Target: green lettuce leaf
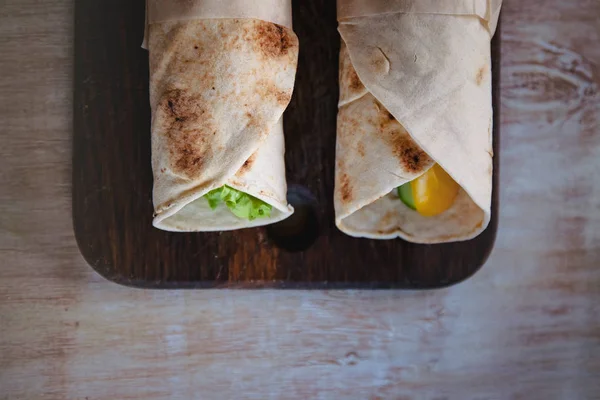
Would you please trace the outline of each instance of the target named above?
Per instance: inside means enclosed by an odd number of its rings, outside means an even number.
[[[272,206],[246,193],[236,190],[226,185],[222,187],[211,191],[204,196],[208,201],[209,205],[214,211],[223,201],[233,214],[242,219],[247,219],[251,221],[260,218],[270,217],[272,209]]]

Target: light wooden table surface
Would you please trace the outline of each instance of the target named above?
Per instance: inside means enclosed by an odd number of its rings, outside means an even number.
[[[495,250],[486,267],[469,281],[451,289],[431,292],[333,292],[145,291],[124,288],[104,281],[83,262],[73,238],[70,203],[70,174],[73,49],[73,0],[0,0],[0,399],[235,399],[240,398],[263,399],[600,399],[600,82],[600,2],[596,0],[506,0],[503,26],[500,230]]]

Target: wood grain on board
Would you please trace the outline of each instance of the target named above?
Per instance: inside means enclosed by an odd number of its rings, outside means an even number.
[[[496,246],[486,266],[471,279],[450,289],[423,292],[369,291],[145,291],[126,288],[107,282],[86,265],[76,246],[71,221],[71,167],[73,52],[73,0],[6,0],[0,3],[0,135],[3,144],[0,148],[0,398],[7,399],[265,399],[595,399],[600,397],[600,191],[600,99],[599,2],[586,0],[505,0],[502,33],[502,123],[499,226]]]
[[[483,265],[493,247],[497,226],[497,190],[492,207],[493,218],[487,230],[475,239],[465,242],[437,245],[417,245],[398,240],[377,241],[352,238],[335,228],[333,202],[336,118],[339,88],[337,82],[340,39],[337,29],[335,1],[326,0],[294,1],[294,28],[300,39],[300,57],[293,99],[285,115],[287,177],[291,191],[314,196],[314,202],[303,207],[291,200],[298,212],[289,220],[276,226],[225,232],[187,234],[163,232],[152,227],[152,172],[150,168],[150,112],[148,100],[148,54],[140,46],[144,25],[144,0],[127,1],[114,0],[101,2],[87,0],[76,3],[75,12],[75,107],[73,161],[73,214],[76,237],[84,257],[101,274],[113,281],[133,286],[171,288],[235,287],[240,288],[271,287],[304,288],[372,288],[376,287],[427,288],[448,286],[470,277]],[[303,225],[313,227],[314,243],[304,234],[287,238],[290,244],[308,238],[306,250],[293,252],[281,247],[282,233],[301,229]],[[498,111],[499,48],[497,39],[493,42],[495,102]],[[494,181],[497,185],[499,157],[498,141],[500,120],[496,112]],[[309,219],[293,228],[283,228],[303,215]],[[111,22],[120,28],[110,30]]]

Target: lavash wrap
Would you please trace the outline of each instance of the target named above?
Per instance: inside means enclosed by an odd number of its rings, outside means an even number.
[[[493,116],[491,90],[491,39],[495,31],[501,5],[501,0],[411,0],[338,0],[339,31],[342,38],[340,61],[340,96],[337,131],[336,164],[334,203],[338,228],[350,236],[378,239],[402,238],[415,243],[436,243],[467,240],[479,235],[488,225],[491,217]],[[396,188],[422,175],[437,162],[461,186],[453,207],[436,217],[425,217],[404,205],[397,196]]]
[[[236,0],[225,2],[218,0],[147,0],[147,24],[144,45],[150,52],[150,98],[152,113],[152,166],[154,178],[153,199],[155,211],[153,226],[168,231],[222,231],[265,225],[285,219],[294,212],[286,198],[287,187],[285,175],[282,115],[292,96],[299,49],[298,40],[292,29],[291,0],[255,0],[251,2]],[[271,216],[250,221],[236,217],[224,204],[212,210],[203,195],[225,185],[251,195],[272,206]]]

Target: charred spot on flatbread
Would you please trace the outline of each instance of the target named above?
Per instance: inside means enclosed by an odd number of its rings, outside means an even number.
[[[202,101],[196,96],[190,96],[180,89],[174,89],[165,93],[157,111],[162,115],[165,125],[166,144],[170,155],[172,170],[178,174],[190,177],[196,176],[202,168],[207,154],[211,150],[207,138],[216,130],[209,120],[204,117],[207,112],[201,107]]]
[[[249,112],[246,112],[246,119],[247,117],[246,126],[249,128],[254,128],[258,127],[260,123],[256,116],[253,114]]]
[[[380,102],[376,100],[375,105],[378,111],[377,123],[380,129],[381,134],[385,139],[392,150],[393,154],[398,158],[404,170],[409,173],[413,174],[417,174],[423,171],[432,164],[432,159],[420,147],[412,138],[408,132],[404,128],[395,118]]]
[[[340,100],[343,101],[360,95],[366,92],[366,90],[356,70],[353,66],[346,47],[342,40],[342,46],[340,56],[339,78],[340,86]]]
[[[363,90],[364,87],[362,82],[359,77],[354,67],[349,62],[350,66],[348,67],[347,74],[347,78],[348,86],[351,90],[352,91],[359,91]]]
[[[417,174],[423,172],[426,168],[432,164],[432,160],[426,152],[425,153],[399,123],[396,128],[384,131],[384,136],[393,153],[398,160],[405,171],[411,174]]]
[[[288,105],[291,99],[291,93],[290,93],[286,91],[279,90],[275,90],[274,93],[275,98],[278,104],[286,106]]]
[[[247,160],[246,160],[236,175],[240,177],[244,175],[249,172],[252,167],[253,166],[257,156],[257,153],[255,153]]]
[[[396,121],[395,117],[388,111],[384,109],[381,114],[380,123],[380,129],[384,129],[391,124]]]
[[[340,178],[340,192],[342,201],[347,202],[348,202],[352,201],[353,197],[353,192],[349,176],[345,173],[343,173]]]
[[[363,142],[359,142],[357,146],[357,150],[360,156],[364,158],[366,153],[365,146]]]
[[[298,46],[298,39],[290,30],[282,26],[270,22],[262,21],[256,21],[252,37],[253,42],[256,43],[257,48],[265,57],[272,58],[280,57],[288,54],[290,51]]]
[[[184,122],[190,119],[196,119],[204,112],[199,108],[198,99],[193,99],[180,89],[174,89],[167,92],[163,98],[163,102],[161,104],[161,108],[168,121],[174,122]]]
[[[385,107],[385,106],[375,99],[374,104],[378,114],[377,117],[377,121],[373,121],[382,131],[393,125],[400,125],[395,118]]]
[[[396,131],[392,133],[393,136],[391,142],[394,155],[398,158],[403,168],[408,172],[413,174],[417,174],[423,171],[426,167],[430,165],[432,161],[430,157],[412,140],[409,135],[401,131]]]
[[[172,153],[175,158],[174,163],[174,170],[178,171],[188,176],[196,176],[201,169],[204,163],[204,151],[199,149],[197,145],[188,141],[188,140],[193,139],[193,135],[183,134],[173,141],[178,143],[175,151],[174,149]]]

